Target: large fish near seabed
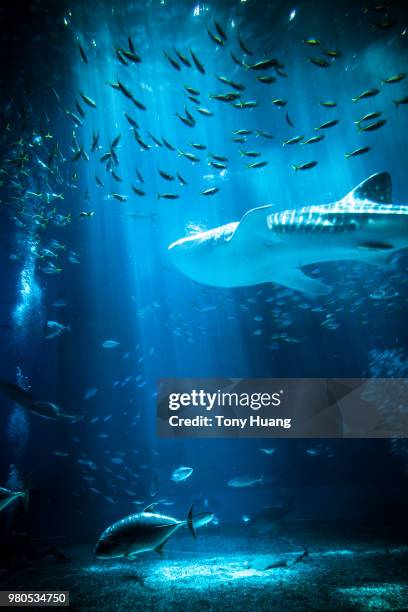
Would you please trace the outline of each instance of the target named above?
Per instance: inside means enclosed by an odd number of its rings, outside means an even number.
[[[315,205],[277,212],[271,204],[250,210],[239,221],[181,238],[169,246],[170,255],[176,267],[188,277],[197,282],[218,287],[237,287],[272,282],[291,288],[312,296],[324,295],[330,292],[330,287],[304,273],[302,268],[307,265],[330,261],[355,260],[375,265],[384,265],[390,256],[399,250],[408,247],[408,205],[393,204],[391,200],[391,177],[386,171],[369,177],[341,199],[331,204]]]
[[[95,547],[95,556],[103,559],[125,557],[131,560],[142,552],[155,551],[162,556],[164,546],[170,537],[181,527],[187,526],[195,539],[195,534],[193,518],[193,509],[192,506],[186,519],[181,521],[155,512],[156,502],[148,506],[140,513],[128,516],[108,527],[101,535]]]

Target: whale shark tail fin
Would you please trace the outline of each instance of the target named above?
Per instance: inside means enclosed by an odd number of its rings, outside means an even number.
[[[392,202],[392,188],[391,177],[388,172],[381,172],[373,175],[366,179],[353,189],[350,193],[345,196],[344,200],[370,200],[371,202],[387,204]]]

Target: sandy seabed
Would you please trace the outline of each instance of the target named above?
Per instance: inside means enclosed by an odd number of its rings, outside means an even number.
[[[366,534],[362,535],[361,530],[332,527],[323,531],[306,528],[291,530],[289,526],[281,535],[249,537],[240,529],[221,527],[200,529],[197,542],[186,532],[176,534],[165,547],[163,558],[153,552],[142,555],[135,562],[119,559],[105,561],[93,558],[91,543],[66,544],[58,546],[70,560],[64,562],[47,558],[0,577],[0,589],[33,590],[70,590],[70,610],[103,611],[169,611],[173,610],[196,611],[248,611],[363,610],[408,610],[408,542]]]

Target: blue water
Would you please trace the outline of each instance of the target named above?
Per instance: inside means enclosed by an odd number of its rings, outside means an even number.
[[[388,29],[372,25],[384,17],[364,10],[357,2],[231,2],[212,4],[162,2],[64,3],[47,14],[36,4],[40,27],[24,39],[23,57],[14,57],[15,84],[4,98],[4,116],[11,126],[2,135],[2,158],[28,156],[21,166],[3,164],[7,171],[1,215],[1,376],[85,418],[72,425],[42,421],[1,396],[1,482],[5,482],[16,465],[22,482],[32,473],[31,527],[35,532],[97,535],[109,523],[134,511],[135,503],[167,498],[168,512],[182,517],[193,500],[200,509],[211,508],[222,523],[239,523],[243,516],[280,500],[294,500],[293,517],[379,516],[405,480],[406,448],[395,454],[387,441],[328,441],[330,453],[306,454],[315,441],[197,440],[160,441],[156,435],[156,383],[160,377],[312,377],[381,375],[406,376],[406,255],[400,253],[387,272],[351,262],[318,266],[333,293],[314,300],[274,284],[227,290],[196,285],[171,266],[167,245],[191,232],[239,220],[248,209],[273,203],[277,210],[338,200],[372,173],[389,170],[393,181],[393,202],[407,202],[406,163],[407,107],[392,102],[407,95],[408,81],[381,85],[381,79],[407,70],[407,42],[403,11],[393,10],[398,24]],[[208,94],[232,91],[216,79],[219,74],[246,86],[242,99],[258,101],[257,108],[241,110],[210,98]],[[229,50],[249,63],[275,56],[285,64],[285,76],[238,67],[231,59]],[[301,134],[312,137],[316,126],[331,119],[340,120],[318,144],[282,146],[282,140]],[[388,122],[373,133],[359,133],[354,122],[364,114],[379,110]],[[228,479],[249,474],[271,478],[265,485],[237,491],[227,486]],[[129,34],[142,63],[123,65],[115,55],[115,47],[127,49]],[[116,181],[100,159],[118,134]],[[248,169],[239,149],[259,151],[269,164],[261,169]],[[321,38],[323,48],[341,49],[341,57],[332,60],[302,41],[309,37]],[[213,17],[222,25],[229,39],[224,48],[211,42],[204,25],[216,33]],[[191,60],[191,48],[205,67],[205,76],[177,60],[174,47]],[[52,216],[42,229],[35,218],[39,197],[28,192],[50,194],[42,212]],[[199,115],[182,86],[197,88],[200,102],[213,116]],[[171,472],[182,464],[195,468],[186,483],[171,483]],[[55,259],[35,256],[54,239],[66,246]],[[110,84],[120,80],[148,110],[142,111]],[[49,320],[71,326],[58,337],[47,339]],[[149,149],[141,149],[123,112],[130,114],[140,126],[138,133]],[[225,172],[208,165],[209,153],[229,158]],[[351,98],[375,86],[379,95],[353,104]],[[253,130],[245,143],[232,143],[233,130]],[[79,126],[65,111],[76,113],[75,97],[86,115]],[[186,107],[197,121],[189,128],[177,117]],[[372,148],[367,154],[347,160],[344,154],[364,145]],[[295,173],[290,165],[318,160],[316,168]],[[158,169],[182,176],[188,184],[161,179]],[[322,69],[307,61],[307,56],[326,58],[331,66]],[[273,74],[278,81],[268,86],[255,80],[258,74]],[[59,148],[50,169],[42,167],[56,142]],[[58,214],[72,216],[63,227],[56,227],[54,205]],[[50,259],[62,272],[51,275],[42,270]],[[77,145],[85,150],[89,159],[72,160]],[[237,41],[237,32],[254,55],[244,55]],[[98,108],[91,108],[79,97],[79,90],[94,100]],[[201,160],[193,165],[177,149],[195,154]],[[98,132],[100,149],[91,153],[92,133]],[[165,138],[177,151],[156,144],[148,132],[160,141]],[[260,447],[277,447],[272,458],[261,453]],[[181,71],[173,69],[163,51],[179,62]],[[255,129],[272,133],[273,140],[255,136]],[[378,366],[384,351],[388,351],[386,372]],[[321,100],[336,100],[334,109],[319,106]],[[200,194],[209,187],[220,187],[213,197]],[[270,103],[277,97],[288,101],[282,109]],[[181,196],[173,201],[156,196],[167,192]],[[107,339],[119,343],[113,349],[101,347]],[[94,211],[93,218],[78,218],[81,211]],[[147,194],[141,197],[132,192],[132,184]],[[128,197],[124,203],[112,197],[113,192]],[[81,59],[78,41],[86,53],[88,64]],[[67,301],[64,307],[51,306],[58,298]],[[83,399],[90,388],[98,389],[91,398]],[[204,144],[206,150],[195,150],[190,143]],[[363,490],[372,502],[367,511]],[[105,183],[97,186],[95,174]]]

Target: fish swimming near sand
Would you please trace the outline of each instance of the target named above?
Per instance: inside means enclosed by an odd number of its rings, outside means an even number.
[[[186,520],[179,520],[155,512],[156,502],[146,507],[142,512],[128,516],[115,523],[104,531],[96,544],[95,555],[99,558],[105,559],[123,557],[133,560],[141,552],[155,551],[162,556],[164,546],[171,536],[182,527],[187,526],[194,538],[196,538],[193,520],[193,507],[191,507]]]
[[[383,267],[394,253],[408,246],[408,205],[393,204],[391,198],[391,178],[387,171],[373,175],[361,183],[343,198],[330,204],[319,204],[277,212],[273,205],[262,206],[248,211],[241,220],[179,239],[168,247],[174,265],[189,278],[199,283],[219,287],[233,287],[248,286],[271,282],[291,288],[313,297],[328,294],[332,289],[320,281],[305,274],[302,267],[321,262],[353,260]]]

